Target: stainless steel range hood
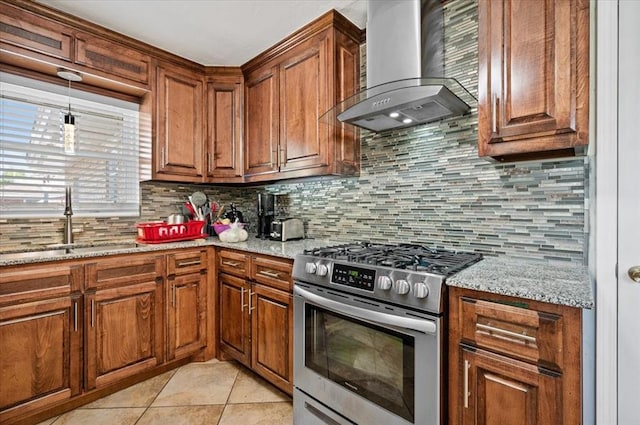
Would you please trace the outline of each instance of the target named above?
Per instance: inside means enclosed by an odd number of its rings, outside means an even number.
[[[461,97],[474,101],[473,96],[453,78],[444,78],[444,37],[442,8],[439,0],[369,0],[367,11],[367,89],[337,105],[328,115],[337,119],[375,132],[411,126],[436,121],[450,116],[461,115],[469,111],[470,107]]]

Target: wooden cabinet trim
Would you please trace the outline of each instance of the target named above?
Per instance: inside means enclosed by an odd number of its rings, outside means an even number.
[[[260,256],[252,257],[251,268],[251,273],[250,277],[257,282],[284,291],[291,292],[293,283],[292,276],[292,263],[288,260],[271,258]]]
[[[173,253],[167,254],[167,276],[175,275],[197,273],[207,268],[207,249],[190,250],[186,249],[184,250],[180,250]]]

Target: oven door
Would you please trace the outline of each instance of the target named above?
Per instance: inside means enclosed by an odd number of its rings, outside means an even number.
[[[341,424],[440,425],[440,355],[440,318],[384,304],[355,296],[335,292],[296,282],[294,289],[294,397],[294,424],[299,425],[314,423]],[[336,420],[336,413],[345,420]]]

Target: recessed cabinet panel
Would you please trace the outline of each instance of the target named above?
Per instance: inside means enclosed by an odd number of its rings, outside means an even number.
[[[208,112],[208,137],[207,176],[212,178],[241,177],[243,172],[242,159],[242,140],[241,103],[242,93],[241,76],[235,83],[223,82],[211,82],[207,84]]]
[[[245,84],[245,175],[271,173],[278,172],[278,157],[279,153],[278,132],[278,122],[279,118],[278,105],[278,83],[275,69],[269,68],[266,73],[255,77],[249,76]]]
[[[154,148],[154,152],[156,167],[156,173],[167,174],[161,178],[167,180],[191,181],[195,182],[194,177],[202,178],[203,174],[204,110],[204,87],[203,76],[168,65],[158,67],[157,86],[157,105],[156,124],[157,136]]]
[[[324,58],[317,48],[308,52],[303,56],[283,64],[281,70],[281,108],[282,124],[281,147],[283,151],[280,167],[282,171],[313,165],[327,165],[326,145],[319,142],[325,138],[320,136],[320,131],[326,131],[326,126],[320,124],[318,120],[326,108],[326,76]]]

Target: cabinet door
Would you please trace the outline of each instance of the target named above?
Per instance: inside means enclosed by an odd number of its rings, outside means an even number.
[[[469,350],[461,348],[463,392],[461,390],[459,406],[462,410],[462,425],[518,424],[523,425],[563,425],[561,378],[560,374],[550,373],[546,374],[536,366],[480,350]]]
[[[208,82],[207,89],[208,134],[207,139],[207,177],[216,178],[241,177],[243,172],[242,159],[242,134],[241,103],[242,93],[241,76],[237,82]]]
[[[156,178],[163,180],[194,182],[202,182],[203,172],[204,108],[204,84],[202,76],[188,70],[169,65],[160,65],[157,69],[156,139],[154,143],[154,161]]]
[[[195,353],[205,346],[206,312],[205,308],[206,302],[206,283],[207,277],[205,273],[182,275],[169,280],[168,337],[168,359],[184,357]]]
[[[252,329],[252,368],[270,382],[288,394],[292,394],[293,370],[293,307],[291,294],[286,292],[269,288],[255,283],[250,304],[250,309]]]
[[[249,286],[243,279],[221,273],[219,276],[219,307],[220,349],[226,354],[247,366],[251,365],[250,349],[251,351],[250,341],[251,333],[249,315],[249,301],[250,299]]]
[[[27,413],[71,398],[81,392],[81,321],[78,316],[80,300],[78,296],[48,299],[0,308],[0,424]]]
[[[76,62],[93,69],[111,78],[114,76],[130,81],[141,83],[141,87],[147,87],[149,81],[150,57],[138,51],[129,48],[112,41],[103,39],[90,34],[82,33],[78,33],[76,37]]]
[[[3,2],[0,6],[0,14],[2,18],[0,25],[0,46],[4,49],[18,53],[23,53],[22,48],[32,52],[38,56],[42,55],[70,62],[72,58],[72,50],[73,34],[72,29],[64,26],[56,22],[16,8]]]
[[[115,288],[96,291],[85,295],[86,309],[85,323],[86,335],[86,389],[99,388],[163,363],[163,286],[154,280]]]
[[[331,75],[327,72],[327,57],[330,53],[330,45],[325,33],[325,37],[319,40],[315,39],[296,48],[297,55],[283,62],[280,66],[280,109],[281,125],[280,129],[279,164],[281,172],[307,168],[328,166],[328,152],[327,125],[320,125],[319,118],[329,107],[328,81]]]
[[[279,143],[278,138],[279,118],[278,81],[277,67],[270,67],[260,70],[247,77],[245,84],[245,137],[244,146],[245,150],[244,175],[272,174],[278,172]]]
[[[541,2],[532,2],[528,0],[479,1],[479,123],[479,155],[497,157],[547,151],[572,152],[574,147],[588,145],[589,2],[585,0],[552,0]]]

